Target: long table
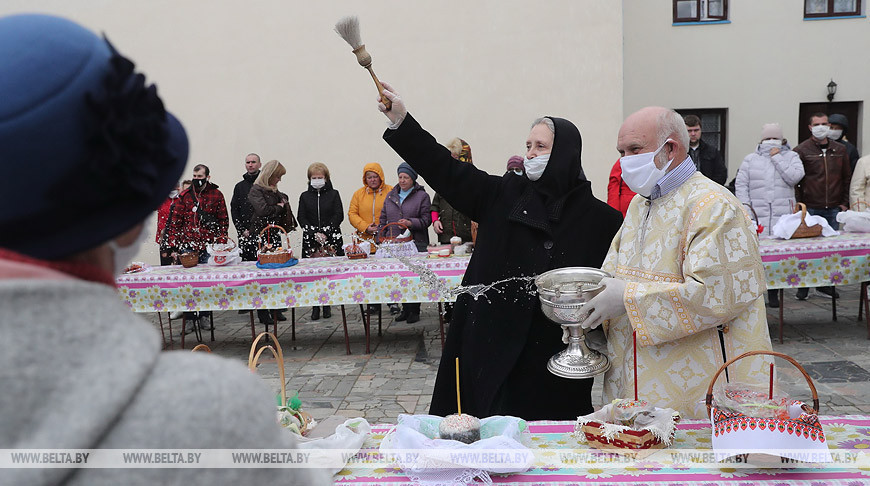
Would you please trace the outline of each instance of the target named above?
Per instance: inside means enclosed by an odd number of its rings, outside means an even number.
[[[402,302],[442,302],[451,298],[442,291],[459,285],[469,261],[467,255],[433,259],[421,254],[412,258],[413,264],[424,266],[436,275],[441,285],[433,286],[399,260],[374,258],[351,260],[343,257],[303,259],[295,266],[272,270],[260,270],[251,262],[228,266],[201,265],[188,269],[177,266],[153,267],[144,272],[118,277],[117,283],[122,298],[131,309],[137,312],[228,310],[242,310],[331,305]],[[774,289],[845,285],[870,282],[870,235],[845,233],[839,236],[788,240],[765,238],[760,239],[760,251],[767,278],[767,288]],[[782,337],[784,299],[780,299],[780,342]],[[867,316],[868,334],[870,339],[870,311]],[[866,283],[862,288],[862,294],[866,294]],[[836,321],[836,305],[834,301],[834,317]],[[865,307],[870,306],[864,298]]]
[[[780,304],[779,311],[779,340],[783,342],[783,309],[785,302],[783,298],[783,289],[792,288],[847,285],[861,283],[861,300],[865,307],[868,330],[868,339],[870,339],[870,315],[866,293],[867,289],[866,282],[870,281],[870,235],[855,233],[844,233],[838,236],[785,240],[763,237],[760,241],[760,252],[766,273],[768,289],[779,289]],[[832,319],[836,320],[836,298],[832,296]]]
[[[423,302],[443,302],[453,300],[445,291],[460,285],[469,261],[469,256],[452,256],[444,258],[428,258],[425,252],[408,258],[411,265],[425,268],[428,275],[423,277],[398,260],[391,258],[370,258],[355,260],[342,257],[302,259],[294,266],[277,269],[260,269],[252,262],[223,266],[201,265],[190,268],[178,266],[148,267],[142,272],[119,276],[117,286],[123,301],[135,312],[165,312],[188,311],[247,310],[291,308],[291,336],[295,341],[295,307],[331,305],[341,306],[347,354],[351,354],[344,305],[353,304]],[[371,316],[365,313],[366,354],[370,351],[370,330]],[[444,340],[443,315],[440,319],[442,344]],[[254,318],[251,312],[251,331],[254,336]],[[182,333],[181,344],[183,349],[185,338]],[[380,335],[380,315],[377,323]],[[172,345],[171,335],[168,345]]]
[[[604,465],[611,455],[588,447],[578,436],[572,434],[574,427],[573,422],[561,421],[539,421],[530,423],[530,446],[540,453],[535,456],[540,458],[529,471],[510,475],[492,475],[493,484],[511,486],[592,484],[599,485],[634,485],[661,486],[696,485],[711,486],[788,485],[792,486],[835,485],[849,486],[870,484],[870,467],[866,467],[870,445],[870,416],[846,416],[842,417],[822,416],[821,420],[829,449],[839,452],[849,451],[851,456],[861,455],[858,464],[831,464],[818,468],[797,468],[763,469],[732,466],[726,463],[714,468],[702,468],[694,465],[689,453],[685,462],[673,462],[673,455],[656,453],[638,461],[599,467],[568,467],[565,463],[573,457],[587,457],[591,454],[601,458]],[[415,484],[396,467],[373,467],[366,458],[379,459],[377,454],[382,438],[393,427],[389,425],[376,425],[357,457],[362,458],[335,475],[335,484],[353,486],[402,486]],[[709,421],[685,420],[679,424],[671,450],[711,451],[711,429]]]

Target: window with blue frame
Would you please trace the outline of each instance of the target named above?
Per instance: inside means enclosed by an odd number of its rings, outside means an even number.
[[[804,0],[804,18],[810,19],[815,18],[853,16],[861,15],[861,0]]]
[[[728,20],[728,4],[727,0],[673,0],[673,23],[680,23],[707,22],[719,22]]]

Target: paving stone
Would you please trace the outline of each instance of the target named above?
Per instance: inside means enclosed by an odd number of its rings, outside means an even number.
[[[411,325],[395,322],[385,313],[383,323],[383,336],[378,338],[376,320],[372,324],[371,344],[372,354],[364,355],[365,339],[358,306],[346,306],[352,355],[347,356],[339,309],[331,320],[309,321],[310,309],[297,309],[296,341],[290,340],[290,323],[281,323],[278,327],[278,339],[284,351],[287,394],[300,393],[305,408],[319,420],[329,415],[366,418],[371,422],[394,422],[398,413],[427,413],[442,351],[435,304],[423,304],[420,322]],[[839,287],[842,298],[838,300],[838,322],[831,321],[831,301],[811,291],[808,301],[796,301],[792,290],[785,292],[785,344],[778,343],[778,309],[768,309],[768,323],[774,350],[790,355],[810,370],[822,401],[822,415],[870,414],[870,357],[866,321],[857,321],[858,285]],[[215,312],[215,342],[205,340],[214,353],[246,365],[251,342],[250,318],[235,311]],[[809,389],[801,374],[780,360],[777,368],[781,390],[796,398],[809,400]],[[256,372],[270,390],[279,391],[277,363],[264,358]],[[591,399],[596,407],[603,405],[603,379],[595,379]],[[173,333],[178,334],[180,322],[173,320]],[[143,315],[158,326],[155,314]],[[180,344],[179,336],[174,336],[176,349]],[[196,340],[186,340],[188,350]],[[263,331],[263,325],[256,324],[256,332]],[[164,318],[164,326],[168,333],[168,324]]]

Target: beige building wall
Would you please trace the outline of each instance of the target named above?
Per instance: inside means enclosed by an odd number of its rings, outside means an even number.
[[[826,102],[826,86],[832,78],[839,86],[834,102],[870,100],[870,63],[866,62],[870,36],[870,23],[867,18],[803,21],[803,1],[785,0],[734,0],[728,2],[730,24],[672,26],[672,2],[667,0],[624,0],[624,109],[626,115],[645,105],[660,105],[677,108],[727,108],[727,149],[730,181],[736,174],[742,160],[758,144],[762,123],[781,122],[786,137],[793,146],[797,144],[799,104],[811,102]],[[863,155],[867,151],[862,142],[870,139],[870,124],[860,115],[862,132],[852,135]]]
[[[540,115],[562,116],[575,122],[582,132],[584,168],[598,197],[605,200],[607,175],[617,156],[614,145],[622,114],[622,14],[620,2],[609,0],[560,0],[529,2],[514,0],[401,2],[384,0],[312,2],[292,1],[164,0],[3,0],[0,15],[16,12],[46,12],[68,17],[102,32],[157,85],[167,107],[183,121],[191,140],[191,153],[187,174],[196,163],[206,163],[229,202],[234,184],[242,178],[244,156],[257,151],[265,161],[278,158],[289,170],[279,188],[290,195],[295,210],[299,195],[306,187],[305,171],[310,162],[326,162],[346,208],[353,192],[362,185],[362,165],[373,160],[383,164],[390,184],[395,184],[399,157],[380,139],[387,120],[375,107],[376,90],[368,74],[358,65],[348,45],[331,29],[342,15],[359,14],[363,39],[373,57],[376,74],[395,85],[416,118],[442,143],[457,135],[470,142],[475,163],[492,174],[502,174],[509,156],[523,153],[530,122]],[[157,261],[156,245],[149,244],[139,257],[153,263]],[[342,229],[349,234],[351,226],[345,221]],[[300,237],[297,233],[293,239],[298,249]]]

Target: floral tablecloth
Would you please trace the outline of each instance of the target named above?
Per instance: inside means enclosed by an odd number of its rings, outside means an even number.
[[[143,272],[121,276],[116,281],[122,299],[135,312],[193,311],[200,310],[228,310],[394,302],[434,302],[452,300],[443,291],[459,286],[470,257],[428,258],[423,254],[411,258],[414,264],[423,265],[436,274],[438,285],[430,285],[400,261],[390,258],[369,258],[361,260],[350,260],[345,257],[302,259],[295,266],[279,269],[266,270],[257,268],[253,262],[227,266],[200,265],[187,269],[180,266],[152,267]]]
[[[435,302],[449,300],[443,291],[459,285],[470,257],[428,258],[421,254],[412,261],[425,266],[437,275],[440,285],[430,285],[398,260],[373,258],[353,261],[343,257],[303,259],[293,267],[271,270],[259,270],[252,262],[220,267],[201,265],[188,269],[178,266],[154,267],[144,272],[118,277],[117,282],[122,298],[131,309],[137,312],[154,312],[196,310],[226,310],[394,302]],[[760,251],[770,289],[852,284],[870,280],[870,235],[845,233],[839,236],[788,240],[765,238],[760,239]]]
[[[656,453],[640,460],[626,462],[623,457],[588,448],[586,444],[573,434],[573,422],[530,422],[531,448],[536,451],[534,468],[524,473],[492,476],[493,483],[499,485],[527,486],[593,484],[601,486],[610,485],[682,486],[687,484],[709,486],[740,486],[763,485],[792,486],[830,485],[855,486],[870,484],[870,417],[864,416],[829,417],[820,417],[825,431],[829,450],[839,452],[835,457],[855,459],[814,468],[776,468],[760,469],[743,464],[732,467],[722,462],[715,467],[698,467],[697,462],[709,462],[704,458],[711,447],[711,431],[709,422],[697,420],[685,420],[678,425],[674,445],[664,453]],[[335,475],[335,484],[361,486],[401,486],[414,484],[397,467],[374,468],[366,463],[369,456],[374,462],[383,463],[377,454],[381,439],[392,426],[379,425],[373,427],[372,433],[355,459],[348,467]],[[577,457],[586,464],[592,461],[588,457],[600,458],[602,464],[608,464],[606,458],[616,458],[622,464],[597,467],[571,467],[565,464]],[[685,462],[672,461],[680,450],[686,450]]]
[[[767,277],[767,288],[772,289],[854,284],[870,280],[870,234],[844,233],[838,236],[785,240],[764,237],[760,241],[760,250]]]

